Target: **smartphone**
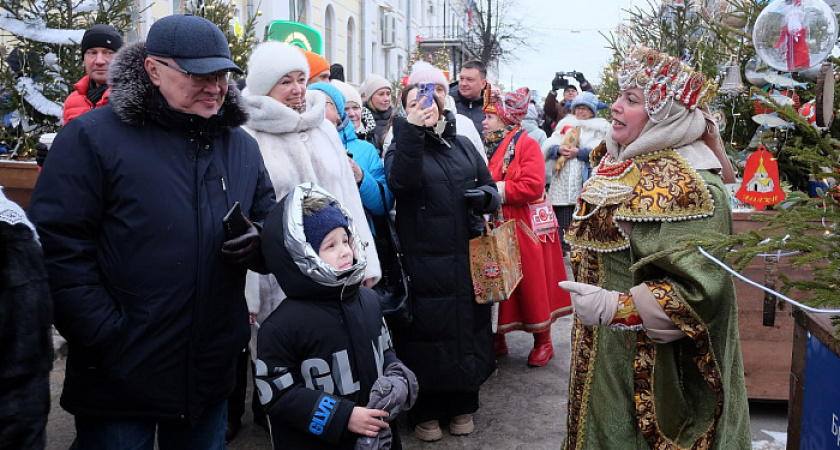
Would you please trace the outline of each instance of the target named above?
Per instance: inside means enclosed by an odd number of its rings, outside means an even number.
[[[224,217],[222,221],[226,240],[229,240],[240,236],[246,233],[249,227],[247,221],[241,211],[240,203],[237,200]]]
[[[418,83],[418,90],[417,99],[423,97],[422,108],[427,108],[433,105],[433,97],[436,85],[433,83]]]

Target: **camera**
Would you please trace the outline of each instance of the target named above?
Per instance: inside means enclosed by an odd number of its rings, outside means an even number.
[[[580,72],[574,71],[570,71],[572,72],[556,72],[556,77],[559,78],[568,77],[573,78]]]

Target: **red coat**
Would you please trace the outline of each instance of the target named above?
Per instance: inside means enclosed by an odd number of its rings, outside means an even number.
[[[558,286],[558,282],[567,280],[560,239],[556,231],[545,237],[545,242],[534,241],[532,235],[517,227],[517,236],[519,241],[523,273],[523,278],[511,297],[499,305],[498,332],[503,333],[515,330],[523,330],[533,333],[547,331],[556,318],[572,313],[570,295]],[[539,144],[527,135],[521,127],[517,127],[506,136],[488,164],[491,175],[498,186],[503,199],[502,209],[505,220],[520,220],[529,226],[531,222],[529,204],[543,199],[545,184],[545,166]],[[515,145],[513,158],[503,175],[504,154],[517,133],[521,133]]]
[[[64,103],[63,112],[63,125],[78,116],[95,108],[103,106],[107,104],[110,91],[109,87],[100,99],[95,105],[86,97],[89,86],[89,76],[86,75],[74,85],[75,91],[70,94]]]

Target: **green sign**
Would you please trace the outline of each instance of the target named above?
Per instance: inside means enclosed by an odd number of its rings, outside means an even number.
[[[315,29],[307,25],[296,22],[279,20],[275,20],[268,25],[265,36],[267,40],[283,42],[300,47],[305,50],[321,55],[322,53],[322,38],[320,33]]]

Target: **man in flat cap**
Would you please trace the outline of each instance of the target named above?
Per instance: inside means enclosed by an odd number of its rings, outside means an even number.
[[[115,54],[124,44],[121,36],[116,29],[109,25],[97,24],[86,31],[81,42],[81,49],[86,75],[74,85],[75,90],[65,99],[63,114],[63,123],[65,124],[77,116],[93,109],[108,104],[108,89],[107,78],[109,65]]]
[[[248,311],[243,295],[246,269],[264,271],[259,232],[261,222],[275,203],[273,188],[256,142],[239,127],[247,118],[228,73],[242,71],[231,61],[228,44],[219,27],[205,19],[189,15],[173,15],[157,20],[150,28],[146,42],[128,44],[114,57],[108,81],[111,87],[109,104],[73,119],[57,134],[33,195],[29,211],[41,239],[55,310],[55,325],[68,342],[68,360],[61,406],[74,415],[79,450],[153,449],[156,435],[160,450],[188,449],[225,449],[226,401],[234,387],[235,360],[249,340]],[[235,225],[226,230],[222,220]]]

